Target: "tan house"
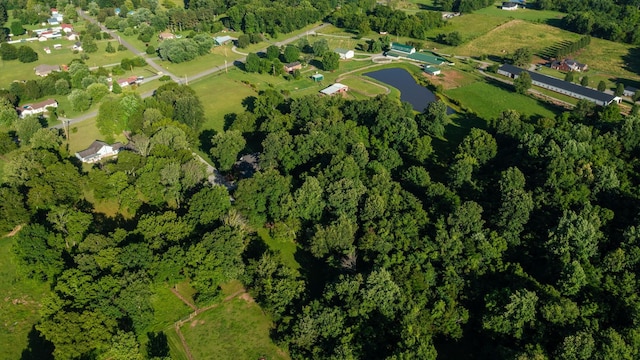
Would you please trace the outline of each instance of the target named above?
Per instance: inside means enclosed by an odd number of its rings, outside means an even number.
[[[302,69],[302,65],[299,61],[295,61],[297,62],[294,62],[284,65],[284,71],[288,73],[292,73],[296,70],[298,70]]]
[[[158,35],[160,40],[176,39],[174,38],[176,38],[174,34],[167,32],[163,32]]]
[[[48,76],[52,72],[56,71],[56,72],[61,70],[61,67],[58,65],[50,65],[43,64],[36,66],[34,69],[36,75],[39,76],[44,77]],[[46,52],[50,54],[50,51]]]

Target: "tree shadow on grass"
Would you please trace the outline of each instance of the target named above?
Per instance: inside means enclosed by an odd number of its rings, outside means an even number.
[[[170,350],[166,334],[161,331],[159,332],[151,332],[147,333],[149,341],[147,344],[147,355],[151,358],[165,358],[169,356]]]
[[[624,67],[626,71],[627,70],[636,74],[640,74],[640,47],[636,47],[629,50],[629,52],[625,55],[622,58],[625,63]]]
[[[44,338],[44,336],[33,326],[31,330],[28,335],[28,343],[27,348],[23,350],[20,360],[52,360],[54,359],[53,355],[54,347],[53,343]]]
[[[202,131],[199,135],[200,146],[200,150],[206,153],[208,155],[212,146],[212,137],[218,133],[215,130],[211,129],[207,129]],[[226,128],[226,123],[225,126]]]

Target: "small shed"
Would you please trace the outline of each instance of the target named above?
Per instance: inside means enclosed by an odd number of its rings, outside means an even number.
[[[320,82],[324,80],[324,75],[322,74],[315,74],[311,76],[311,77],[314,82]]]
[[[340,59],[345,60],[353,58],[355,55],[354,51],[352,50],[338,48],[334,50],[336,51],[335,52],[339,54],[340,58]]]
[[[219,37],[215,37],[214,40],[215,45],[223,45],[228,43],[232,41],[234,39],[230,36],[217,36]]]
[[[431,66],[425,66],[424,68],[424,72],[432,76],[436,76],[441,74],[441,70],[439,68]]]
[[[517,10],[518,8],[518,3],[514,2],[503,2],[501,8],[503,10],[511,11],[513,10]]]

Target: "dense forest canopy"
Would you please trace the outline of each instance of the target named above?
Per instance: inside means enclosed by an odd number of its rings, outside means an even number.
[[[45,299],[37,329],[54,345],[56,359],[92,356],[108,359],[117,348],[132,359],[154,352],[137,342],[154,315],[149,302],[152,284],[174,284],[187,278],[196,291],[196,302],[206,304],[218,296],[220,283],[239,278],[276,322],[275,339],[296,358],[464,358],[503,358],[632,359],[639,355],[637,276],[640,263],[637,222],[639,215],[637,157],[640,147],[640,117],[616,118],[608,108],[595,108],[586,102],[554,119],[527,118],[510,109],[484,127],[471,129],[450,154],[439,145],[450,121],[442,102],[432,103],[422,115],[388,97],[359,100],[311,96],[291,100],[272,90],[263,93],[222,132],[211,138],[213,160],[225,166],[241,152],[260,152],[260,172],[237,182],[232,203],[227,189],[208,182],[204,168],[189,149],[198,145],[188,133],[199,125],[182,122],[171,105],[190,94],[182,86],[168,85],[132,112],[132,150],[122,152],[117,158],[83,173],[65,151],[59,136],[10,151],[1,192],[2,229],[6,231],[21,223],[28,223],[14,238],[14,251],[24,274],[51,283],[52,293]],[[263,225],[277,241],[297,242],[298,271],[283,262],[254,231]],[[120,215],[108,218],[93,208],[104,201],[116,206]]]

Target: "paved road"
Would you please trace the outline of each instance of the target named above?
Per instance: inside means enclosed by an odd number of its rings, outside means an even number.
[[[181,83],[181,79],[168,71],[161,66],[156,63],[153,58],[149,58],[145,52],[141,52],[132,45],[125,40],[120,37],[116,32],[106,28],[95,19],[86,14],[85,12],[78,8],[77,12],[79,16],[86,20],[99,26],[101,30],[110,34],[112,38],[116,39],[129,50],[133,53],[144,58],[149,65],[155,69],[158,73],[162,73],[171,77],[172,80],[178,83]]]
[[[154,69],[163,72],[163,74],[168,75],[177,83],[182,83],[181,79],[170,73],[154,62],[155,58],[148,58],[146,53],[141,53],[129,43],[121,39],[123,45],[135,54],[142,56]],[[246,62],[246,56],[228,63],[208,69],[189,78],[192,81],[226,69],[235,65],[236,62]],[[316,34],[317,31],[329,25],[328,23],[323,23],[302,34],[288,38],[280,42],[273,43],[273,45],[280,46],[288,44],[309,34]],[[98,111],[92,111],[71,119],[59,118],[65,125],[68,121],[69,126],[97,116]],[[85,19],[100,26],[102,30],[111,34],[115,39],[119,36],[112,31],[107,29],[92,18],[87,15],[82,11],[78,9],[78,14]],[[155,90],[151,90],[141,94],[141,98],[152,96]],[[157,79],[159,75],[145,78],[144,83]],[[62,128],[64,124],[58,124],[52,128]],[[258,51],[266,52],[266,47]]]

